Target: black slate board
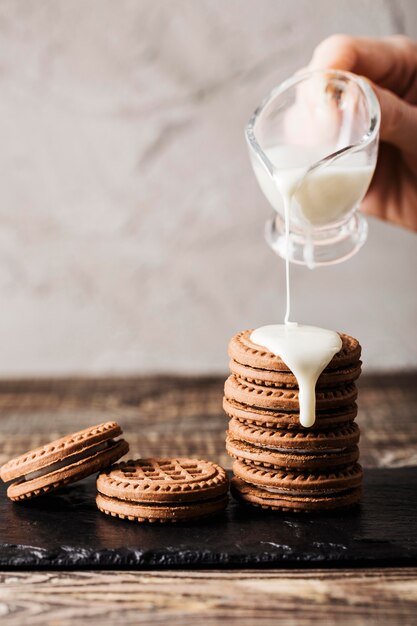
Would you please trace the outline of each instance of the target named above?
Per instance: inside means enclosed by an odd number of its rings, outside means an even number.
[[[285,566],[408,565],[417,563],[417,466],[397,469],[378,469],[365,471],[365,492],[361,506],[346,512],[317,515],[294,515],[261,511],[231,503],[224,514],[201,523],[166,525],[142,525],[108,517],[96,510],[94,500],[95,484],[92,478],[31,502],[13,504],[5,496],[5,486],[0,487],[0,567],[4,569],[51,569],[160,568]]]

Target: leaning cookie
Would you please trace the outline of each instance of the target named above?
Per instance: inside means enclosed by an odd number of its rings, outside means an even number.
[[[116,422],[111,421],[94,426],[66,436],[24,454],[11,460],[0,468],[0,477],[4,482],[15,481],[8,487],[7,492],[8,497],[13,500],[21,500],[36,497],[55,490],[65,485],[82,479],[107,467],[122,457],[129,449],[128,443],[124,439],[114,440],[123,432]]]
[[[97,495],[96,502],[99,510],[111,516],[138,522],[166,522],[189,521],[206,517],[223,510],[227,506],[228,496],[228,480],[225,470],[216,464],[208,461],[183,458],[150,458],[123,462],[101,473],[97,480]]]

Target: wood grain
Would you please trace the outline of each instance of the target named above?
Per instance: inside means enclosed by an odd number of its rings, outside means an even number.
[[[72,572],[64,573],[44,572],[0,574],[0,607],[1,623],[8,626],[29,625],[118,624],[125,625],[143,623],[155,625],[206,626],[225,623],[243,626],[252,624],[304,626],[308,624],[378,625],[387,626],[414,624],[417,608],[417,569],[359,571],[339,570],[290,571],[188,572],[167,573],[109,572]]]

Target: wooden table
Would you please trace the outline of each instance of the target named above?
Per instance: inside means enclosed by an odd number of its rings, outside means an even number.
[[[262,624],[284,624],[302,626],[306,624],[404,625],[417,623],[417,568],[386,569],[181,571],[163,572],[0,572],[0,623],[5,625],[130,624],[146,623],[160,625]],[[134,456],[187,455],[210,458],[229,468],[231,463],[224,449],[225,417],[221,410],[222,378],[187,378],[151,377],[136,379],[104,379],[9,381],[0,382],[0,465],[12,456],[72,430],[80,429],[92,423],[116,418],[122,425]],[[413,374],[362,377],[360,385],[361,462],[366,467],[395,467],[417,463],[417,375]]]

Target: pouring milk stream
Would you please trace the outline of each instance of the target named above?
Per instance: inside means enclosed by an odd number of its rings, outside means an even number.
[[[251,160],[258,183],[276,212],[278,226],[269,242],[277,253],[285,258],[286,270],[286,308],[284,324],[264,326],[253,331],[250,337],[252,341],[280,357],[296,377],[299,389],[299,413],[301,426],[310,427],[315,423],[315,390],[317,379],[343,345],[338,333],[326,329],[298,324],[291,321],[290,259],[303,263],[312,268],[316,263],[338,262],[356,252],[366,239],[366,226],[356,211],[369,186],[376,165],[380,116],[379,103],[371,87],[359,77],[347,72],[326,69],[297,74],[274,89],[253,114],[246,128],[246,134]]]
[[[308,168],[277,168],[274,178],[277,189],[281,195],[284,208],[286,255],[286,310],[284,324],[264,326],[253,331],[251,335],[251,341],[264,347],[281,358],[294,374],[297,380],[299,389],[299,413],[300,424],[305,427],[312,427],[315,422],[315,389],[318,378],[342,346],[342,341],[338,333],[326,329],[298,324],[290,321],[290,271],[289,267],[290,219],[298,219],[306,231],[308,246],[308,223],[317,224],[334,221],[338,214],[342,214],[346,205],[352,202],[351,198],[357,198],[364,194],[373,175],[373,169],[370,165],[357,166],[349,167],[324,168],[311,177],[306,183],[302,180]],[[285,150],[280,147],[268,150],[272,162],[284,162]],[[297,215],[292,214],[294,194],[297,194]]]

